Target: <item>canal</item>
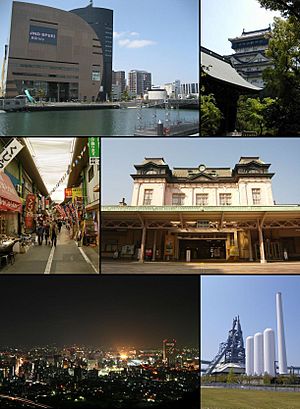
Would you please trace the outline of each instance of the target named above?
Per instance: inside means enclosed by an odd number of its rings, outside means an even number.
[[[57,135],[64,136],[91,136],[95,135],[106,136],[132,136],[136,128],[141,122],[145,125],[153,125],[154,121],[162,120],[165,123],[166,110],[162,109],[145,108],[141,110],[132,108],[128,109],[115,109],[76,111],[65,111],[23,112],[7,113],[0,111],[0,136],[29,136],[36,135],[53,136]],[[199,121],[199,110],[187,110],[168,110],[170,121]],[[137,119],[140,112],[142,119]]]

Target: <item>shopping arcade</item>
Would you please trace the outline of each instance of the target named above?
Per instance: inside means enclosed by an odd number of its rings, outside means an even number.
[[[207,252],[192,251],[198,248],[203,248],[204,244],[209,246],[209,259],[250,261],[257,260],[261,262],[284,259],[285,255],[289,259],[300,259],[300,205],[276,205],[274,206],[221,206],[202,207],[198,206],[103,206],[101,215],[102,223],[102,256],[111,258],[114,252],[125,246],[134,246],[139,248],[139,260],[143,261],[148,251],[152,261],[161,260],[186,260],[186,250],[191,249],[191,261],[206,259]],[[194,240],[195,246],[191,246]]]

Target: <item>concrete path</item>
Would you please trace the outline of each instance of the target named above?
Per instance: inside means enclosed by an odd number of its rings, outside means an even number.
[[[70,239],[68,231],[63,227],[58,237],[56,248],[50,246],[46,246],[45,240],[41,246],[37,245],[33,246],[24,254],[16,254],[16,263],[4,267],[0,270],[0,274],[17,274],[21,273],[42,274],[92,274],[99,273],[99,269],[97,269],[97,265],[94,265],[90,259],[85,253],[84,248],[79,248],[74,241]]]
[[[144,262],[146,263],[119,261],[103,261],[101,264],[101,273],[106,274],[202,274],[206,275],[213,274],[300,274],[300,262],[275,262],[262,264],[257,262],[249,263],[193,263],[171,262]]]

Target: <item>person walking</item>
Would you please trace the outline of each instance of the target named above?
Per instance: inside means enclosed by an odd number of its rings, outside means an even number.
[[[60,219],[57,224],[58,228],[58,229],[59,234],[61,232],[62,222]]]
[[[44,230],[43,224],[41,223],[40,222],[37,228],[38,242],[39,245],[42,245]]]
[[[50,231],[51,245],[52,247],[54,243],[55,248],[56,247],[58,231],[58,229],[56,221],[53,221],[50,227]]]
[[[48,240],[49,238],[49,243],[50,245],[50,241],[49,236],[50,238],[50,225],[48,221],[47,221],[44,228],[45,236],[46,245],[48,245]]]

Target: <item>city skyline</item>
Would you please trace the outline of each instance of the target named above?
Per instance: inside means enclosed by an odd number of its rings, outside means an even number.
[[[231,48],[231,44],[227,38],[234,38],[240,36],[244,29],[246,32],[269,27],[268,26],[273,23],[274,16],[280,16],[280,13],[267,10],[261,7],[257,0],[227,0],[227,6],[222,9],[222,13],[219,12],[220,4],[219,0],[202,0],[201,17],[201,45],[221,55],[229,55],[235,53]]]
[[[113,9],[114,15],[113,70],[118,71],[122,70],[126,72],[126,78],[128,72],[133,69],[141,69],[152,73],[154,85],[159,85],[179,79],[184,83],[197,82],[199,77],[198,68],[199,63],[198,48],[199,29],[198,14],[198,0],[189,0],[188,7],[185,0],[167,0],[162,3],[156,0],[155,7],[155,16],[148,19],[144,19],[144,8],[141,9],[139,0],[131,0],[125,4],[119,0],[94,0],[93,6]],[[1,0],[0,32],[0,57],[2,65],[4,51],[4,46],[9,40],[10,21],[12,0]],[[61,2],[57,0],[32,0],[31,3],[62,9]],[[69,0],[65,10],[69,10],[88,6],[88,0]],[[166,25],[165,16],[168,16],[168,21],[178,21],[181,30],[177,30],[176,25]],[[130,25],[126,17],[129,13],[131,16]],[[155,25],[152,19],[155,18]]]
[[[163,157],[170,168],[177,167],[190,167],[197,166],[202,163],[209,167],[228,167],[233,168],[241,156],[258,156],[265,162],[271,164],[270,171],[276,173],[272,179],[273,193],[276,204],[295,204],[300,203],[300,186],[292,186],[285,182],[293,175],[300,173],[300,164],[298,158],[298,154],[300,146],[300,141],[292,138],[275,138],[270,146],[270,138],[262,138],[258,139],[246,138],[240,139],[238,145],[235,138],[214,138],[188,139],[188,145],[186,138],[167,138],[158,140],[151,138],[144,139],[140,138],[116,138],[112,139],[102,138],[102,205],[117,205],[124,197],[127,204],[130,206],[133,186],[133,179],[129,176],[135,172],[134,164],[141,164],[145,157]],[[290,159],[287,167],[286,154]],[[286,155],[282,155],[283,150]]]
[[[71,281],[68,277],[56,276],[55,280],[51,277],[19,277],[17,282],[12,277],[4,276],[2,280],[3,297],[0,302],[0,307],[4,312],[2,322],[3,331],[1,339],[1,347],[20,345],[27,347],[49,345],[92,345],[113,348],[124,346],[134,346],[139,349],[161,347],[164,338],[176,338],[179,345],[197,347],[199,339],[198,322],[198,277],[162,277],[158,279],[154,277],[109,277],[95,278],[91,276],[88,280],[73,276]],[[19,303],[13,303],[7,308],[12,296],[17,300],[26,299],[26,304],[20,308]],[[185,293],[190,294],[187,300]]]

